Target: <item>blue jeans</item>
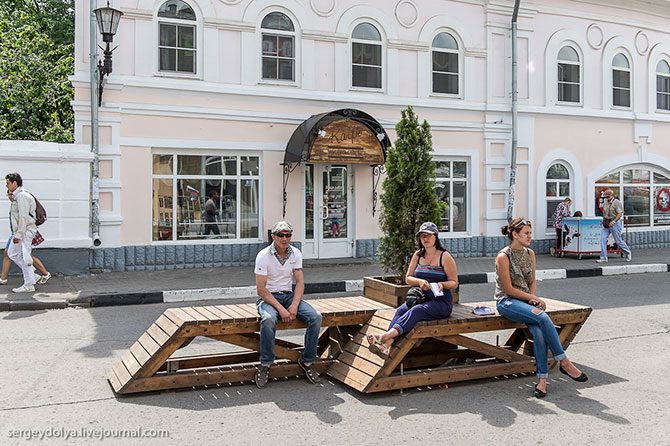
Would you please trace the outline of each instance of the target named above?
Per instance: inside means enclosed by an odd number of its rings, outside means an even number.
[[[261,317],[260,326],[260,361],[262,365],[267,366],[271,365],[275,359],[274,347],[275,343],[276,325],[279,315],[276,309],[271,305],[260,299],[257,302],[257,308],[258,312]],[[321,314],[309,304],[301,299],[297,313],[297,318],[307,323],[307,327],[305,335],[304,348],[301,358],[302,362],[309,364],[313,363],[316,357],[318,339],[322,320]],[[273,293],[274,298],[287,310],[293,301],[293,293],[285,294],[277,293]]]
[[[601,251],[600,258],[606,261],[607,257],[607,241],[610,233],[612,234],[615,241],[623,251],[627,253],[627,254],[631,252],[630,248],[627,244],[622,238],[623,226],[623,219],[619,219],[612,227],[608,228],[603,228],[601,234]]]
[[[555,325],[549,316],[543,311],[521,300],[508,297],[504,297],[497,301],[497,309],[500,315],[515,322],[525,323],[532,335],[533,339],[533,347],[536,365],[536,373],[539,378],[548,378],[548,348],[552,350],[554,360],[559,361],[565,359],[567,356],[561,344]],[[539,314],[533,313],[533,310],[540,310]]]

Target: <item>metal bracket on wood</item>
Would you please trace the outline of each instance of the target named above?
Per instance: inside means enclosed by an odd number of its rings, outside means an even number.
[[[166,362],[167,373],[168,375],[176,373],[179,369],[179,361],[177,360],[171,360]]]
[[[377,165],[372,167],[373,171],[373,183],[372,206],[372,215],[375,216],[376,211],[376,207],[378,199],[378,195],[377,190],[379,182],[383,173],[385,173],[385,165]]]
[[[301,163],[282,163],[283,169],[283,187],[282,191],[283,203],[282,214],[284,219],[286,214],[287,196],[287,192],[286,192],[288,181],[290,175]]]

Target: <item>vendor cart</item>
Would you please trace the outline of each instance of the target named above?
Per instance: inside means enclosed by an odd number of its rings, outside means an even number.
[[[556,255],[563,257],[566,254],[576,255],[580,260],[585,255],[600,255],[600,245],[602,230],[602,217],[596,216],[590,217],[567,217],[562,220],[562,236],[563,240],[562,249],[556,249]],[[614,241],[611,234],[608,241],[608,254],[614,254],[618,253],[623,256],[624,252]],[[628,229],[626,219],[624,219],[624,240],[628,242]]]

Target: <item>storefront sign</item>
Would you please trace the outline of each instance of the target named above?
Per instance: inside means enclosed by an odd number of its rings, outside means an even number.
[[[384,156],[381,144],[377,136],[366,126],[360,122],[349,119],[344,119],[330,123],[318,131],[318,135],[310,147],[309,162],[324,163],[357,164],[379,165],[384,163]]]
[[[654,213],[654,225],[661,226],[670,225],[670,189],[666,187],[662,187],[660,188],[656,188],[655,206]]]

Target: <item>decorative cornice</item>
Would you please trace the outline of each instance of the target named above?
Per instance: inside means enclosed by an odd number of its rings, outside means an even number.
[[[142,10],[126,8],[119,9],[123,12],[123,17],[126,18],[145,20],[153,20],[153,15],[151,11]]]
[[[330,32],[318,30],[303,30],[302,35],[303,39],[313,40],[334,42],[339,43],[346,43],[349,41],[349,37],[346,34]]]
[[[414,41],[406,41],[393,39],[389,39],[387,46],[390,49],[398,49],[416,51],[429,51],[430,47],[429,43]]]
[[[466,47],[465,50],[464,55],[467,57],[477,57],[486,58],[488,54],[486,48],[479,48],[469,47],[471,48]]]

